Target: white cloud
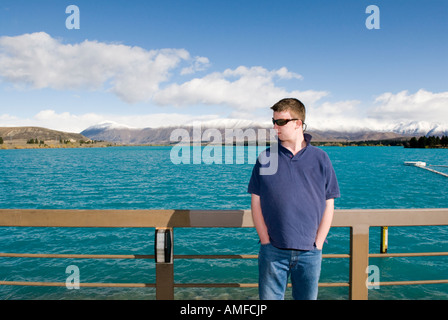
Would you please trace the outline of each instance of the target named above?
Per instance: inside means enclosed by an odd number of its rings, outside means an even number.
[[[307,121],[309,129],[330,130],[354,130],[367,129],[385,131],[400,131],[402,126],[408,127],[414,125],[425,125],[429,127],[433,127],[437,124],[448,124],[448,92],[434,93],[421,89],[412,95],[407,91],[402,91],[395,94],[389,92],[379,95],[372,103],[366,102],[374,106],[366,110],[360,101],[355,100],[331,102],[326,102],[307,108]]]
[[[327,102],[317,105],[313,105],[307,108],[306,122],[309,130],[315,129],[320,130],[344,130],[352,131],[369,128],[378,129],[376,121],[367,118],[362,113],[360,107],[361,101],[355,100],[346,100],[348,101]]]
[[[5,80],[20,86],[27,85],[37,89],[44,88],[50,88],[60,90],[75,90],[79,89],[96,90],[104,89],[109,90],[125,101],[130,103],[150,99],[153,93],[157,91],[161,83],[169,79],[171,71],[179,65],[181,61],[186,61],[190,59],[189,53],[183,49],[173,49],[147,50],[137,47],[132,47],[120,44],[109,44],[86,40],[78,44],[65,44],[44,32],[40,32],[12,37],[0,36],[0,76]],[[196,58],[196,63],[204,64],[204,60]]]
[[[47,128],[55,130],[70,132],[79,132],[83,130],[88,126],[95,124],[104,120],[104,116],[92,113],[89,113],[81,115],[75,115],[68,112],[57,113],[53,110],[42,110],[31,118],[21,118],[7,114],[0,115],[0,127],[27,126],[34,126]]]
[[[129,127],[139,128],[154,127],[176,126],[196,121],[205,121],[218,119],[218,115],[206,114],[197,116],[193,115],[174,113],[165,113],[134,115],[117,115],[93,113],[89,113],[78,115],[67,112],[58,113],[53,110],[47,109],[39,112],[31,118],[20,118],[6,114],[0,115],[0,127],[27,126],[34,126],[47,128],[55,130],[78,133],[91,126],[104,122],[112,122]]]
[[[448,91],[437,93],[430,92],[421,88],[416,93],[411,94],[407,91],[402,91],[395,94],[389,92],[382,94],[375,99],[375,103],[379,105],[371,110],[369,114],[372,117],[378,119],[397,122],[402,121],[416,121],[441,122],[448,123]]]
[[[395,94],[385,92],[373,101],[374,107],[365,110],[361,101],[351,100],[331,102],[327,101],[321,102],[318,94],[311,92],[308,99],[311,103],[305,103],[307,110],[306,122],[309,130],[326,130],[353,131],[367,129],[373,130],[405,132],[437,127],[446,128],[448,124],[447,118],[448,92],[432,93],[424,90],[420,90],[414,94],[410,94],[406,91]],[[59,113],[49,109],[38,112],[31,118],[20,118],[11,114],[0,114],[0,126],[38,126],[62,131],[79,132],[93,125],[103,122],[109,121],[137,128],[184,125],[196,121],[220,121],[227,117],[215,114],[191,115],[187,113],[163,113],[136,115],[120,115],[95,113],[75,114],[68,112]],[[241,107],[233,110],[226,116],[238,120],[255,121],[269,126],[271,113],[267,104],[263,100],[263,108],[254,110],[259,106],[252,106],[253,109]],[[238,80],[238,75],[243,69],[237,71],[228,70],[231,74],[235,74]],[[305,102],[304,95],[296,95]],[[220,79],[221,75],[217,74],[216,79]],[[231,81],[226,84],[232,86]],[[227,81],[225,78],[219,81]],[[274,99],[272,104],[278,100]]]
[[[270,71],[262,67],[250,67],[241,66],[235,69],[228,69],[223,72],[214,72],[201,78],[195,78],[181,84],[172,84],[154,94],[154,102],[161,105],[185,106],[202,104],[205,105],[223,105],[240,110],[248,111],[263,108],[267,108],[282,98],[291,96],[300,97],[304,103],[316,101],[327,95],[327,92],[310,90],[306,91],[289,91],[283,88],[276,86],[275,79],[301,79],[300,75],[289,71],[285,68]]]
[[[183,68],[181,72],[181,75],[185,75],[194,73],[200,71],[206,70],[210,65],[209,59],[205,57],[195,57],[190,66],[188,67]]]
[[[280,99],[286,97],[298,97],[307,107],[307,123],[310,129],[333,130],[350,130],[367,128],[383,130],[393,128],[398,123],[408,123],[412,121],[448,123],[448,91],[436,93],[421,89],[414,93],[403,91],[397,93],[385,92],[372,101],[322,101],[331,94],[327,91],[286,89],[278,84],[283,80],[302,80],[302,76],[283,67],[278,69],[269,70],[261,66],[246,67],[242,66],[191,78],[182,83],[172,83],[173,74],[187,76],[208,69],[211,64],[208,58],[199,56],[193,57],[184,49],[168,49],[150,50],[126,45],[85,40],[76,44],[66,44],[43,32],[12,37],[0,36],[0,79],[15,86],[39,89],[109,91],[128,103],[150,101],[160,106],[228,106],[228,117],[263,121],[270,118],[269,108]],[[161,113],[150,115],[126,116],[91,113],[77,115],[69,112],[57,113],[52,110],[42,110],[32,118],[22,119],[10,113],[0,114],[0,126],[27,126],[32,125],[67,131],[79,132],[92,125],[105,121],[113,121],[133,127],[156,127],[162,125],[176,125],[197,120],[211,120],[220,118],[216,115],[208,114],[197,116],[175,113]],[[293,81],[282,82],[291,85]]]
[[[181,84],[169,83],[175,71],[182,75],[189,75],[207,69],[210,65],[209,58],[198,56],[192,58],[186,49],[169,49],[151,50],[119,44],[107,43],[86,40],[75,44],[65,44],[44,32],[40,32],[12,37],[4,36],[0,38],[0,77],[5,81],[13,84],[37,89],[48,88],[59,90],[108,90],[126,102],[130,103],[153,100],[160,105],[172,105],[179,106],[204,104],[209,105],[223,105],[235,109],[248,111],[264,107],[286,96],[299,96],[306,102],[313,102],[328,94],[322,91],[289,91],[276,85],[277,80],[303,79],[301,75],[290,71],[285,67],[274,70],[268,70],[262,67],[250,67],[240,66],[235,69],[228,69],[222,72],[213,72],[201,78],[196,78]],[[160,88],[163,83],[166,88]]]

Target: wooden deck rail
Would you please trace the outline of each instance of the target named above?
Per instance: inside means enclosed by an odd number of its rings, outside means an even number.
[[[254,227],[250,210],[42,210],[0,209],[0,226],[39,227],[116,227],[168,229],[175,228]],[[448,252],[414,253],[369,254],[369,228],[385,226],[423,226],[448,225],[448,208],[440,209],[392,209],[336,210],[332,227],[350,227],[350,254],[324,254],[323,258],[350,258],[350,272],[349,283],[320,283],[319,286],[344,286],[349,287],[349,299],[368,299],[368,288],[366,284],[368,277],[367,270],[370,257],[425,256],[437,256],[448,255]],[[156,299],[174,299],[174,287],[256,287],[258,284],[238,283],[226,283],[222,284],[204,283],[174,283],[174,264],[170,263],[156,263],[156,283],[81,283],[80,286],[91,287],[156,287]],[[70,258],[117,259],[154,259],[155,255],[123,255],[37,254],[0,253],[0,257]],[[257,255],[174,255],[174,259],[256,259]],[[0,281],[0,285],[65,286],[65,283],[50,282]],[[415,281],[380,282],[379,285],[395,285],[441,283],[448,283],[448,278],[439,280]]]

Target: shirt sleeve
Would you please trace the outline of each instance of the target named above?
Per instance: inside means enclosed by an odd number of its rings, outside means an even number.
[[[251,177],[249,182],[248,189],[247,193],[253,194],[260,195],[260,181],[259,172],[260,164],[258,160],[257,161],[253,168]]]
[[[340,196],[340,191],[336,175],[333,166],[327,154],[326,176],[326,189],[325,187],[326,195],[326,200],[330,199],[339,198]]]

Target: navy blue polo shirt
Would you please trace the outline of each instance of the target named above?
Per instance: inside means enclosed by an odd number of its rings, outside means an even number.
[[[260,199],[262,212],[268,231],[271,243],[274,247],[285,249],[312,250],[320,223],[326,206],[325,200],[340,197],[338,182],[331,162],[326,152],[309,144],[312,137],[308,134],[304,134],[305,140],[308,145],[295,155],[279,143],[278,148],[278,168],[274,174],[260,174],[260,168],[273,165],[262,158],[271,158],[276,155],[271,153],[271,147],[261,153],[254,166],[248,188],[248,193],[259,195]]]

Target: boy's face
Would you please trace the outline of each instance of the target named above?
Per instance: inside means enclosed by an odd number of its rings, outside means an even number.
[[[286,141],[295,140],[297,137],[297,129],[299,129],[301,124],[301,120],[296,120],[292,121],[289,121],[286,125],[282,126],[280,126],[276,124],[274,124],[274,129],[276,130],[278,137],[280,141]],[[292,119],[296,117],[291,116],[291,115],[289,111],[284,111],[282,112],[274,112],[273,115],[274,120],[283,119]]]

